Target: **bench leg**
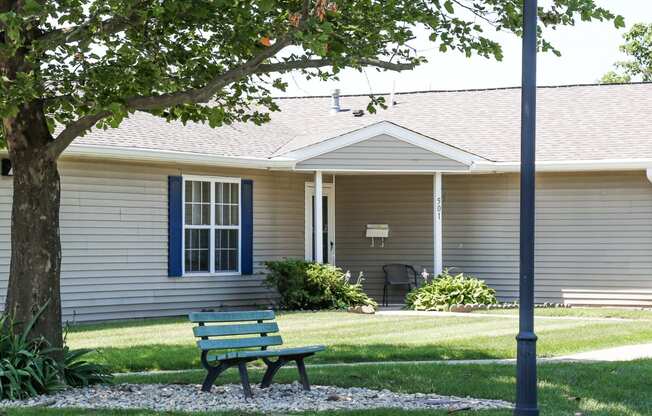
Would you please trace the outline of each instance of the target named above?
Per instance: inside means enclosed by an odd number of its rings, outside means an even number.
[[[310,385],[307,374],[303,358],[300,358],[296,360],[296,363],[299,374],[300,380],[304,391],[310,391]]]
[[[202,391],[206,392],[210,392],[213,385],[218,376],[225,370],[228,366],[223,363],[216,367],[211,367],[208,369],[208,373],[202,385]]]
[[[271,384],[275,375],[281,367],[287,363],[287,360],[283,360],[279,358],[276,362],[267,362],[267,369],[263,377],[262,381],[260,385],[261,388],[268,388]]]
[[[246,362],[243,361],[238,363],[239,372],[242,386],[244,391],[245,399],[253,398],[247,370]]]

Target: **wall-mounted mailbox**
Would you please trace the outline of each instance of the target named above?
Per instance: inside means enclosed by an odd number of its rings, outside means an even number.
[[[384,247],[384,240],[389,237],[389,224],[367,224],[366,229],[366,237],[371,239],[371,247],[375,247],[375,239],[377,238],[381,239],[381,243],[380,247]]]

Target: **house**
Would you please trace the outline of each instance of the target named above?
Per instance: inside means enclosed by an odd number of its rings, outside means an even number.
[[[520,88],[459,91],[428,91],[385,96],[389,107],[371,115],[367,110],[368,96],[333,96],[278,99],[281,112],[273,113],[271,122],[261,126],[241,124],[213,129],[200,124],[169,123],[144,113],[136,113],[117,130],[98,130],[76,141],[65,153],[60,164],[62,175],[61,235],[63,248],[62,291],[64,318],[80,321],[185,314],[189,309],[250,307],[270,304],[272,293],[262,284],[265,260],[293,257],[333,263],[353,273],[365,272],[365,291],[379,299],[383,284],[382,264],[403,262],[431,272],[449,268],[481,277],[497,290],[500,300],[515,300],[518,295]],[[536,301],[589,305],[652,305],[652,84],[543,87],[538,90]],[[4,301],[9,265],[12,178],[2,177],[0,184],[0,297]],[[367,239],[367,226],[387,225],[388,238]],[[405,293],[394,288],[391,301],[400,303]]]

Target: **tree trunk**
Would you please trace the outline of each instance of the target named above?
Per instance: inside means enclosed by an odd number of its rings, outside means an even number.
[[[14,316],[17,322],[25,324],[47,303],[47,307],[33,329],[31,336],[41,336],[48,340],[53,347],[62,347],[62,333],[60,287],[60,275],[61,253],[59,226],[60,180],[56,159],[49,155],[47,147],[53,140],[46,123],[42,105],[38,103],[31,103],[23,106],[15,117],[3,120],[9,153],[13,168],[13,202],[11,232],[11,262],[6,307],[6,311]]]

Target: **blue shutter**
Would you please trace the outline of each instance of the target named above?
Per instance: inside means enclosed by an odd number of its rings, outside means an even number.
[[[183,222],[182,214],[183,202],[183,196],[182,192],[183,188],[183,180],[181,176],[169,176],[168,179],[168,277],[182,277],[182,244]]]
[[[241,273],[245,275],[253,274],[253,180],[241,180],[241,214],[242,218],[241,231]]]

